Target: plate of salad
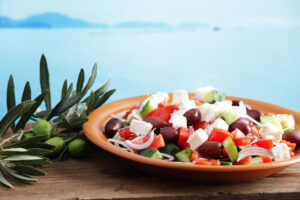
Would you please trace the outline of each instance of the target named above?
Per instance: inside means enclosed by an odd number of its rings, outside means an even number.
[[[300,114],[292,110],[264,102],[248,99],[228,96],[211,86],[199,88],[192,94],[184,90],[176,90],[172,93],[158,92],[154,94],[135,97],[124,99],[107,104],[95,110],[88,116],[89,120],[84,126],[84,132],[91,141],[100,147],[128,161],[138,168],[152,174],[213,182],[237,182],[255,180],[268,176],[282,170],[290,165],[300,162],[300,152],[297,148],[300,144],[300,131],[296,130],[300,127]]]

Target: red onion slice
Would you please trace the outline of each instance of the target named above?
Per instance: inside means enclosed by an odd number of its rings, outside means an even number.
[[[244,149],[239,152],[239,156],[237,160],[238,163],[241,159],[242,159],[248,156],[249,155],[263,156],[266,155],[270,156],[274,157],[273,156],[272,152],[264,148],[258,147],[248,147]]]
[[[130,147],[134,149],[136,149],[140,150],[148,148],[152,143],[154,138],[154,131],[153,129],[150,133],[150,137],[147,142],[146,142],[142,144],[135,144],[131,141],[130,140],[126,140],[125,143]]]
[[[168,159],[164,159],[167,161],[173,161],[175,159],[173,155],[162,153],[161,154],[162,156]]]
[[[130,152],[133,153],[134,153],[134,150],[128,146],[125,142],[115,139],[108,139],[109,142],[114,143],[114,145],[120,148]],[[123,146],[118,146],[121,145]]]

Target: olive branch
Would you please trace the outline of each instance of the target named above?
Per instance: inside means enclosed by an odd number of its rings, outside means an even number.
[[[28,123],[40,119],[44,119],[50,122],[55,130],[55,134],[64,138],[66,143],[69,143],[76,138],[84,138],[82,130],[83,124],[88,121],[87,116],[91,111],[104,104],[115,91],[115,89],[108,90],[111,81],[109,80],[99,88],[95,90],[91,90],[96,78],[97,72],[97,64],[94,65],[90,76],[85,85],[85,73],[83,69],[80,70],[75,88],[72,82],[69,85],[67,80],[64,81],[61,91],[61,97],[59,101],[56,105],[52,106],[48,66],[45,56],[42,54],[40,62],[40,81],[41,93],[32,100],[31,88],[29,80],[25,84],[20,104],[16,103],[14,80],[12,74],[9,78],[7,89],[7,112],[0,121],[0,182],[4,185],[12,188],[13,186],[7,179],[25,183],[38,181],[31,176],[43,176],[47,174],[36,168],[51,163],[47,155],[51,154],[52,150],[54,146],[44,143],[48,136],[35,136],[28,138],[23,137],[27,132],[32,132],[32,128],[25,127]],[[59,155],[59,160],[65,159],[68,155],[67,144]],[[45,107],[45,111],[39,108],[44,101]]]

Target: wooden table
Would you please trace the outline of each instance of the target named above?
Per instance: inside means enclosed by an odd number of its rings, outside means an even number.
[[[173,179],[156,177],[137,170],[117,157],[98,148],[94,147],[87,152],[88,156],[81,159],[69,159],[63,162],[54,161],[54,163],[44,168],[48,175],[39,179],[39,183],[23,185],[15,182],[15,189],[10,189],[0,186],[0,200],[17,200],[21,199],[40,200],[64,199],[68,200],[95,199],[140,199],[147,200],[153,199],[174,200],[209,199],[270,199],[274,200],[279,199],[300,199],[300,164],[292,166],[279,173],[261,180],[251,182],[235,184],[208,184],[201,182],[191,182]]]

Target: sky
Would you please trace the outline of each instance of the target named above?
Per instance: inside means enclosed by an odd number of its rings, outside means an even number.
[[[80,18],[95,23],[105,23],[112,24],[125,21],[164,21],[173,24],[179,23],[185,21],[200,22],[212,24],[219,24],[252,23],[258,21],[273,23],[295,24],[299,25],[300,17],[300,0],[104,0],[14,0],[0,0],[0,16],[8,16],[14,19],[22,19],[34,14],[49,12],[59,12],[74,17]]]

